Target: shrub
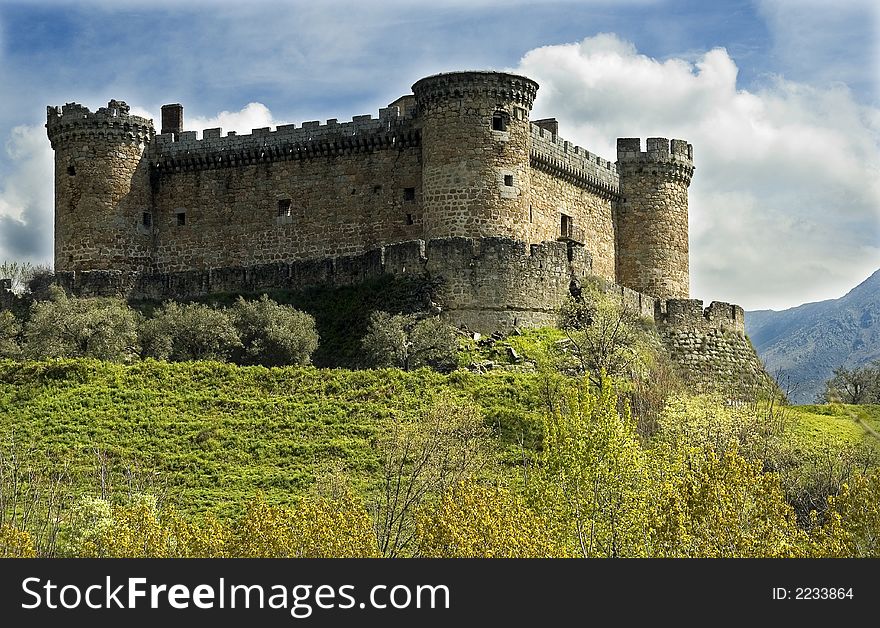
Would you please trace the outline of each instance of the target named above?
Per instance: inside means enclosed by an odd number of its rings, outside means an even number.
[[[278,304],[264,295],[258,300],[249,302],[240,297],[232,308],[230,313],[243,345],[236,351],[236,362],[243,364],[261,364],[267,366],[279,366],[291,364],[305,365],[310,363],[312,354],[318,346],[318,335],[313,317],[290,306]]]
[[[641,322],[637,314],[623,305],[619,297],[601,292],[597,286],[589,285],[583,289],[583,296],[569,299],[562,307],[559,314],[559,327],[566,333],[569,343],[562,366],[564,370],[587,374],[594,385],[600,385],[603,371],[608,377],[631,376],[636,371],[644,368],[653,349],[646,334],[641,328]]]
[[[198,303],[184,304],[168,301],[157,312],[153,318],[147,320],[141,325],[140,336],[143,357],[150,357],[161,360],[177,361],[208,360],[227,361],[234,349],[241,347],[241,341],[229,315],[225,310],[217,309]]]
[[[427,366],[443,371],[453,370],[457,362],[458,341],[454,329],[436,317],[424,317],[418,314],[401,314],[393,315],[382,311],[371,314],[367,333],[363,339],[362,344],[368,360],[374,365],[380,367],[397,367],[406,371]]]
[[[16,317],[10,311],[2,311],[0,314],[0,358],[17,358],[21,355],[20,338],[22,328]]]
[[[137,332],[139,317],[121,298],[80,298],[66,295],[63,290],[53,286],[49,292],[49,300],[32,303],[29,321],[24,325],[24,355],[31,359],[91,357],[102,360],[127,362],[135,358],[139,352]]]
[[[503,485],[487,486],[468,480],[459,484],[443,495],[439,504],[421,508],[418,517],[419,555],[423,557],[442,558],[466,557],[501,558],[561,557],[567,555],[551,536],[547,523],[512,491]]]

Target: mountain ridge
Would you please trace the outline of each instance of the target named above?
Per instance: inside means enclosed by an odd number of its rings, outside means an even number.
[[[838,367],[852,368],[880,359],[880,271],[879,269],[840,298],[808,303],[781,311],[759,310],[746,312],[745,323],[747,333],[770,374],[775,375],[793,403],[810,403],[823,389],[824,383]]]

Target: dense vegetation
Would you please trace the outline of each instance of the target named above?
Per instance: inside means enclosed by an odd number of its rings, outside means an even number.
[[[879,444],[849,416],[854,406],[808,408],[728,407],[719,398],[682,396],[672,399],[652,436],[643,436],[608,381],[599,390],[555,374],[506,372],[441,374],[424,369],[408,372],[395,369],[363,371],[246,367],[210,362],[167,363],[149,360],[128,365],[86,360],[31,363],[4,361],[0,367],[0,430],[4,434],[2,489],[5,524],[29,531],[41,554],[86,553],[117,556],[127,545],[109,547],[109,538],[131,538],[133,521],[154,526],[162,541],[148,555],[168,555],[168,534],[204,535],[206,525],[227,541],[256,523],[255,509],[267,509],[287,535],[333,501],[342,499],[360,527],[336,519],[339,529],[366,529],[357,554],[414,555],[480,554],[507,555],[754,555],[777,552],[759,540],[768,530],[757,528],[724,550],[710,543],[719,529],[747,515],[781,528],[783,555],[817,551],[819,535],[831,535],[829,525],[847,526],[827,502],[862,508],[861,491]],[[387,491],[403,476],[419,499],[402,515]],[[276,550],[254,548],[251,555],[332,554],[331,545],[298,550],[272,539]],[[392,543],[374,528],[389,513],[410,536]],[[585,542],[584,527],[608,516],[628,527],[595,534],[592,544]],[[64,549],[59,539],[78,534],[91,538],[102,530],[105,545]],[[733,491],[731,510],[707,512],[719,490]],[[880,430],[880,407],[858,406],[859,419]],[[666,530],[654,544],[631,545],[646,526]],[[207,555],[235,555],[240,545],[222,545],[186,550]],[[412,466],[421,454],[433,475],[412,479]],[[66,529],[97,508],[85,533]],[[699,539],[691,538],[699,526],[689,519],[699,511],[707,527]],[[18,474],[17,514],[10,514],[14,474]],[[57,530],[46,524],[48,511],[61,513]],[[676,523],[668,519],[673,508],[683,509]],[[645,509],[666,499],[667,509]]]
[[[158,304],[136,310],[117,299],[77,299],[56,291],[22,317],[0,316],[0,427],[0,556],[45,556],[880,556],[880,470],[880,406],[833,403],[799,408],[785,406],[774,387],[747,404],[730,402],[725,393],[693,395],[675,373],[651,327],[596,291],[562,309],[559,328],[485,337],[455,333],[430,314],[378,312],[363,319],[362,335],[348,334],[361,362],[387,368],[357,371],[308,367],[311,355],[324,339],[312,316],[268,297],[218,303]]]

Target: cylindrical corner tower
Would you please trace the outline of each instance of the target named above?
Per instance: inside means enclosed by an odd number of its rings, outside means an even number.
[[[440,74],[421,79],[412,86],[422,122],[424,238],[429,239],[452,236],[506,236],[526,241],[530,185],[529,157],[531,137],[529,115],[538,87],[537,83],[523,76],[497,72],[455,72]]]
[[[111,270],[136,271],[145,269],[150,264],[152,236],[152,213],[148,162],[143,155],[155,133],[152,120],[132,115],[124,102],[111,100],[106,108],[99,108],[94,114],[87,108],[76,103],[47,108],[47,133],[55,153],[55,272],[90,270]]]
[[[619,175],[621,200],[616,207],[617,239],[617,282],[627,287],[661,299],[677,298],[686,299],[689,295],[688,199],[688,188],[694,171],[692,146],[683,140],[669,140],[665,138],[647,138],[647,152],[642,152],[639,138],[622,138],[617,140],[617,167]]]

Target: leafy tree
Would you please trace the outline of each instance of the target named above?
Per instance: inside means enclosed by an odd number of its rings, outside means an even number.
[[[142,356],[169,361],[211,360],[224,361],[228,360],[233,351],[241,346],[239,335],[227,311],[210,307],[199,303],[183,304],[168,300],[157,312],[152,319],[145,320],[140,329],[140,338],[143,349]]]
[[[9,524],[3,523],[0,527],[0,558],[33,558],[37,556],[33,541],[29,533],[25,531],[22,531]]]
[[[880,502],[877,498],[880,493],[880,471],[876,468],[867,473],[855,474],[843,487],[839,494],[829,497],[829,505],[826,515],[826,522],[818,531],[815,537],[814,554],[820,556],[862,558],[880,558]]]
[[[880,361],[875,361],[871,365],[849,369],[841,367],[834,370],[832,378],[826,381],[824,391],[820,395],[818,401],[825,403],[834,402],[849,404],[875,404],[880,403]]]
[[[0,358],[17,358],[21,356],[20,340],[22,328],[16,316],[7,310],[0,313]]]
[[[603,372],[610,377],[629,375],[634,370],[643,368],[646,362],[646,356],[650,351],[646,336],[640,328],[641,323],[637,314],[624,306],[620,299],[613,295],[601,292],[597,286],[591,284],[582,290],[581,296],[569,298],[559,312],[559,327],[566,333],[574,360],[574,369],[581,374],[588,374],[593,385],[600,386]],[[573,365],[563,364],[564,369]]]
[[[455,330],[437,317],[424,317],[418,314],[401,314],[393,315],[382,311],[371,314],[367,333],[361,342],[367,357],[375,366],[400,368],[407,371],[426,366],[441,370],[452,370],[456,365],[458,346]]]
[[[46,265],[40,264],[34,265],[29,262],[7,261],[0,263],[0,278],[11,280],[11,290],[17,294],[21,294],[27,291],[29,282],[36,276],[45,273],[50,272],[50,268]]]
[[[504,485],[487,486],[473,481],[464,481],[445,493],[438,504],[431,504],[420,509],[418,516],[418,555],[425,557],[449,558],[458,557],[507,558],[561,557],[568,555],[564,547],[560,546],[552,535],[549,523],[523,501],[522,496]]]
[[[650,554],[655,557],[797,557],[803,555],[807,539],[803,531],[798,528],[794,511],[786,502],[777,475],[763,472],[760,461],[749,462],[732,449],[719,456],[711,446],[685,448],[675,447],[655,452],[653,468],[652,490],[646,528],[650,534]]]
[[[32,359],[90,357],[102,360],[127,362],[135,358],[139,351],[137,333],[139,317],[121,298],[81,298],[69,296],[60,288],[54,286],[50,289],[49,300],[32,303],[30,318],[24,326],[24,356]]]
[[[581,385],[569,393],[568,398],[557,403],[555,411],[547,417],[543,455],[540,466],[533,471],[529,484],[532,505],[547,520],[553,523],[561,542],[583,557],[644,556],[645,528],[640,518],[645,509],[647,495],[645,455],[639,444],[635,424],[625,404],[620,404],[609,379],[603,375],[596,393]]]
[[[269,505],[260,497],[250,502],[244,515],[236,521],[230,533],[230,539],[226,552],[227,556],[259,558],[346,558],[378,556],[371,520],[361,500],[348,491],[331,499],[321,496],[311,496],[299,500],[292,509],[284,509]]]
[[[313,317],[290,306],[278,304],[264,294],[258,301],[246,301],[240,297],[230,311],[233,323],[238,331],[242,345],[236,353],[237,362],[245,364],[262,364],[268,366],[277,366],[293,364],[309,365],[312,354],[318,346],[318,335]]]
[[[487,464],[486,438],[487,432],[478,409],[473,405],[442,397],[417,421],[395,421],[379,445],[382,458],[382,485],[370,505],[378,548],[381,555],[388,557],[398,557],[413,554],[417,545],[416,515],[427,500],[443,494],[448,488],[472,477]]]

